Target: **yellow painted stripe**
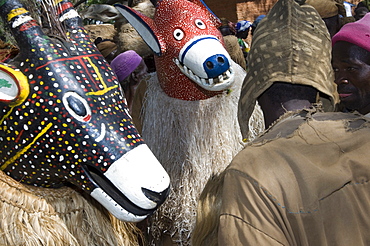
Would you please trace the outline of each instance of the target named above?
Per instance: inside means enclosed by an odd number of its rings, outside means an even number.
[[[9,164],[13,163],[17,159],[29,149],[33,146],[35,142],[51,128],[53,124],[51,123],[49,123],[33,140],[30,144],[28,144],[25,148],[20,151],[14,156],[5,162],[0,168],[2,170],[4,170]]]
[[[86,95],[103,95],[109,91],[113,89],[118,87],[118,85],[115,85],[115,86],[107,88],[106,88],[102,90],[91,92],[86,93]]]
[[[0,121],[0,125],[2,125],[3,121],[10,115],[13,110],[14,107],[10,107],[9,111],[6,113]]]
[[[86,93],[86,95],[102,95],[113,89],[118,87],[118,85],[115,85],[111,87],[107,87],[107,86],[104,81],[103,78],[100,73],[98,67],[94,64],[93,63],[89,57],[84,57],[85,60],[89,60],[88,61],[93,68],[95,72],[98,76],[98,80],[102,83],[104,89],[99,91]]]
[[[16,9],[12,9],[9,13],[7,17],[8,17],[7,20],[9,21],[13,18],[21,14],[28,13],[28,11],[26,9],[22,8],[18,8]]]

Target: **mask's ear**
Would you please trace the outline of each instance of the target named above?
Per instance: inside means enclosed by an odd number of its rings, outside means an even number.
[[[153,20],[137,11],[128,7],[124,5],[118,4],[114,5],[117,9],[128,21],[136,30],[138,33],[152,50],[155,54],[159,56],[163,54],[166,50],[165,43],[158,33],[157,29]]]
[[[20,71],[9,65],[0,62],[0,101],[11,106],[16,106],[20,104],[28,97],[30,89],[29,90],[29,85],[27,77]]]

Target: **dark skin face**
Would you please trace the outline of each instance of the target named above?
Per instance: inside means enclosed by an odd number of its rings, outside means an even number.
[[[362,114],[368,114],[370,111],[370,52],[355,45],[344,41],[338,41],[333,48],[333,58],[332,63],[335,74],[335,81],[342,105],[349,111],[353,111],[355,110]]]
[[[236,36],[239,38],[244,39],[246,39],[247,38],[249,33],[249,29],[246,30],[241,32],[237,32]]]
[[[269,100],[265,94],[263,94],[259,97],[258,101],[264,113],[264,117],[265,127],[266,129],[273,123],[281,116],[287,112],[290,111],[295,111],[310,108],[312,105],[310,101],[305,99],[292,99],[285,102],[283,102],[279,105],[273,103]]]
[[[266,129],[282,115],[289,111],[296,111],[310,108],[316,99],[317,90],[310,86],[307,86],[295,84],[290,84],[282,82],[275,82],[274,84],[258,97],[258,101],[264,114],[265,126]]]

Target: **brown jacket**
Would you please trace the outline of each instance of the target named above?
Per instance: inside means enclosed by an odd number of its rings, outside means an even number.
[[[281,121],[260,138],[238,154],[224,173],[221,213],[219,217],[218,245],[337,245],[370,245],[370,221],[368,217],[370,213],[370,188],[369,184],[370,176],[370,122],[361,116],[353,114],[335,113],[317,113],[313,115],[309,114],[303,116],[295,117]]]

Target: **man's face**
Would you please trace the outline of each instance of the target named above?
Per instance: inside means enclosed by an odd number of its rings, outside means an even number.
[[[246,39],[247,38],[249,33],[249,29],[246,30],[241,32],[237,32],[236,36],[239,38],[244,39]]]
[[[335,74],[335,82],[337,85],[337,90],[340,96],[341,104],[351,111],[356,110],[362,114],[366,114],[370,112],[370,52],[367,51],[353,44],[339,40],[333,47],[333,58],[332,63]]]

